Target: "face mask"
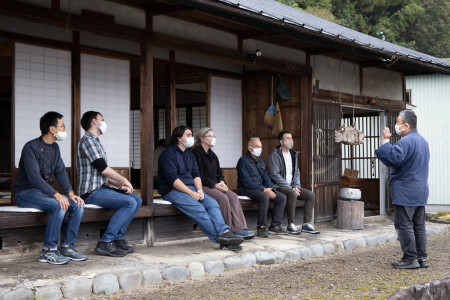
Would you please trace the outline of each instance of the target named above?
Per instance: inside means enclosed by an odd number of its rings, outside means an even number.
[[[262,148],[259,148],[255,149],[251,147],[250,148],[254,150],[251,152],[254,156],[258,157],[260,156],[262,152]]]
[[[182,144],[187,148],[191,148],[194,144],[194,138],[192,137],[188,137],[187,139],[186,137],[186,142]]]
[[[396,123],[395,128],[395,132],[396,130],[397,135],[401,135],[401,132],[405,130],[405,128],[400,130],[400,127],[405,124],[397,125]]]
[[[293,141],[291,140],[289,141],[284,141],[284,145],[288,150],[289,148],[289,150],[293,148]]]
[[[211,146],[215,146],[216,142],[216,138],[211,138],[211,142],[208,144]]]
[[[103,121],[101,125],[102,126],[99,126],[97,125],[100,130],[102,134],[105,134],[107,130],[107,125],[105,121]]]
[[[59,141],[64,141],[67,137],[67,133],[64,131],[58,131],[58,133],[53,135],[56,137],[55,138]]]

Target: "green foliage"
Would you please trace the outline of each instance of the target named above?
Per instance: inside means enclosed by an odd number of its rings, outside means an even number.
[[[322,18],[364,33],[381,38],[381,35],[376,35],[376,31],[383,31],[386,41],[392,42],[402,46],[440,57],[450,57],[450,11],[450,0],[444,0],[330,0],[276,0],[278,1]]]

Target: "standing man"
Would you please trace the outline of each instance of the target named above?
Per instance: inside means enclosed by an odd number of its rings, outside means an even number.
[[[268,166],[270,178],[274,184],[275,190],[287,196],[287,202],[286,206],[288,222],[287,231],[291,234],[299,235],[302,231],[308,233],[317,234],[321,232],[317,230],[311,224],[315,202],[315,194],[311,191],[300,186],[300,173],[298,165],[298,152],[292,150],[294,144],[290,131],[280,131],[278,138],[279,144],[268,157]],[[295,209],[297,200],[304,200],[305,202],[303,223],[300,231],[295,224]]]
[[[86,203],[93,204],[112,210],[116,211],[112,217],[105,231],[97,245],[95,250],[98,254],[116,257],[120,257],[124,256],[128,253],[134,252],[134,248],[126,243],[124,238],[126,230],[139,209],[143,200],[137,195],[133,193],[133,187],[130,182],[107,165],[107,160],[106,153],[99,139],[99,136],[106,133],[107,125],[103,117],[99,112],[92,111],[88,111],[83,114],[81,121],[81,125],[85,132],[84,136],[80,140],[77,147],[77,169],[79,181],[79,193]],[[108,184],[111,184],[120,188],[113,188]]]
[[[79,196],[75,195],[67,174],[57,141],[64,141],[67,136],[62,115],[56,112],[48,112],[40,118],[41,136],[26,143],[22,151],[15,187],[16,201],[19,207],[35,208],[45,212],[51,212],[46,228],[43,249],[39,258],[39,262],[47,262],[51,264],[64,264],[70,261],[82,261],[88,259],[86,255],[81,254],[73,247],[77,236],[83,212],[84,202]],[[59,250],[57,247],[62,223],[66,212],[70,212]],[[68,196],[62,195],[53,188],[53,179],[52,175]]]
[[[257,213],[258,217],[257,226],[257,235],[266,239],[269,233],[274,234],[287,234],[287,231],[280,226],[282,221],[286,200],[286,196],[281,193],[275,193],[273,186],[266,171],[264,162],[260,157],[262,150],[262,143],[258,137],[252,137],[248,142],[248,152],[240,158],[237,164],[238,182],[238,194],[249,197],[253,201],[257,202]],[[273,210],[271,226],[267,229],[267,217],[269,201],[273,201],[275,205]]]
[[[427,259],[426,245],[427,241],[425,223],[425,209],[429,192],[428,183],[429,162],[430,156],[428,143],[418,132],[416,128],[417,122],[417,116],[413,111],[405,110],[400,112],[395,127],[396,133],[402,137],[395,145],[390,145],[389,140],[391,134],[387,126],[383,131],[382,146],[375,151],[375,153],[382,163],[390,168],[390,182],[389,184],[394,206],[394,224],[403,253],[403,257],[400,262],[391,263],[394,268],[405,269],[425,268],[429,266]]]

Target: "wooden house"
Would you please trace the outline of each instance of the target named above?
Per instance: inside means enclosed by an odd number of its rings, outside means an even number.
[[[215,150],[221,161],[229,186],[236,187],[236,162],[245,151],[248,138],[258,136],[262,139],[264,160],[277,143],[275,134],[262,120],[272,100],[279,103],[284,127],[293,133],[295,149],[300,151],[301,185],[316,192],[315,222],[335,219],[341,172],[346,167],[358,170],[363,182],[363,199],[368,207],[383,214],[390,208],[385,186],[385,173],[379,166],[373,151],[379,144],[380,130],[385,124],[393,128],[398,111],[405,109],[405,76],[438,73],[450,75],[450,62],[398,46],[335,24],[271,0],[188,0],[0,0],[0,120],[3,130],[0,158],[0,181],[2,193],[11,192],[22,148],[25,142],[39,135],[38,120],[43,113],[53,110],[63,113],[70,139],[59,145],[72,183],[76,187],[75,147],[83,132],[80,126],[80,117],[87,109],[100,111],[108,123],[109,131],[101,140],[107,151],[110,166],[128,176],[141,193],[143,205],[130,228],[128,239],[150,244],[192,236],[192,223],[169,205],[161,204],[154,200],[153,149],[158,139],[167,138],[177,124],[187,124],[195,130],[207,125],[215,130],[218,140]],[[21,251],[28,251],[41,244],[46,217],[44,213],[11,213],[0,212],[0,249],[6,252],[18,245]],[[98,238],[112,212],[101,210],[93,211],[85,210],[78,243],[89,245]],[[363,146],[343,146],[334,142],[334,131],[342,125],[355,123],[367,136]],[[290,99],[286,100],[277,90],[286,86]],[[4,206],[14,205],[13,194],[10,200],[1,199]],[[252,205],[246,212],[250,218]]]

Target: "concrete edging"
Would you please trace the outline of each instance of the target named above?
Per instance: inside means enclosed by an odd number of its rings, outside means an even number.
[[[158,284],[164,281],[175,281],[184,280],[190,277],[194,278],[206,274],[219,274],[229,270],[255,266],[257,264],[277,264],[286,261],[303,259],[337,252],[350,250],[362,247],[382,245],[388,242],[397,242],[397,234],[386,233],[322,244],[317,243],[311,244],[306,247],[296,247],[282,251],[267,251],[245,252],[219,260],[207,260],[203,262],[190,262],[188,266],[170,265],[161,270],[157,268],[139,268],[99,274],[91,278],[80,276],[76,278],[63,281],[59,285],[50,285],[31,288],[20,287],[0,294],[0,300],[36,299],[45,295],[45,299],[64,299],[88,298],[93,294],[104,294],[109,295],[117,293],[120,289],[127,290],[132,290],[148,284]],[[429,230],[428,235],[442,235],[450,233],[450,226]]]

